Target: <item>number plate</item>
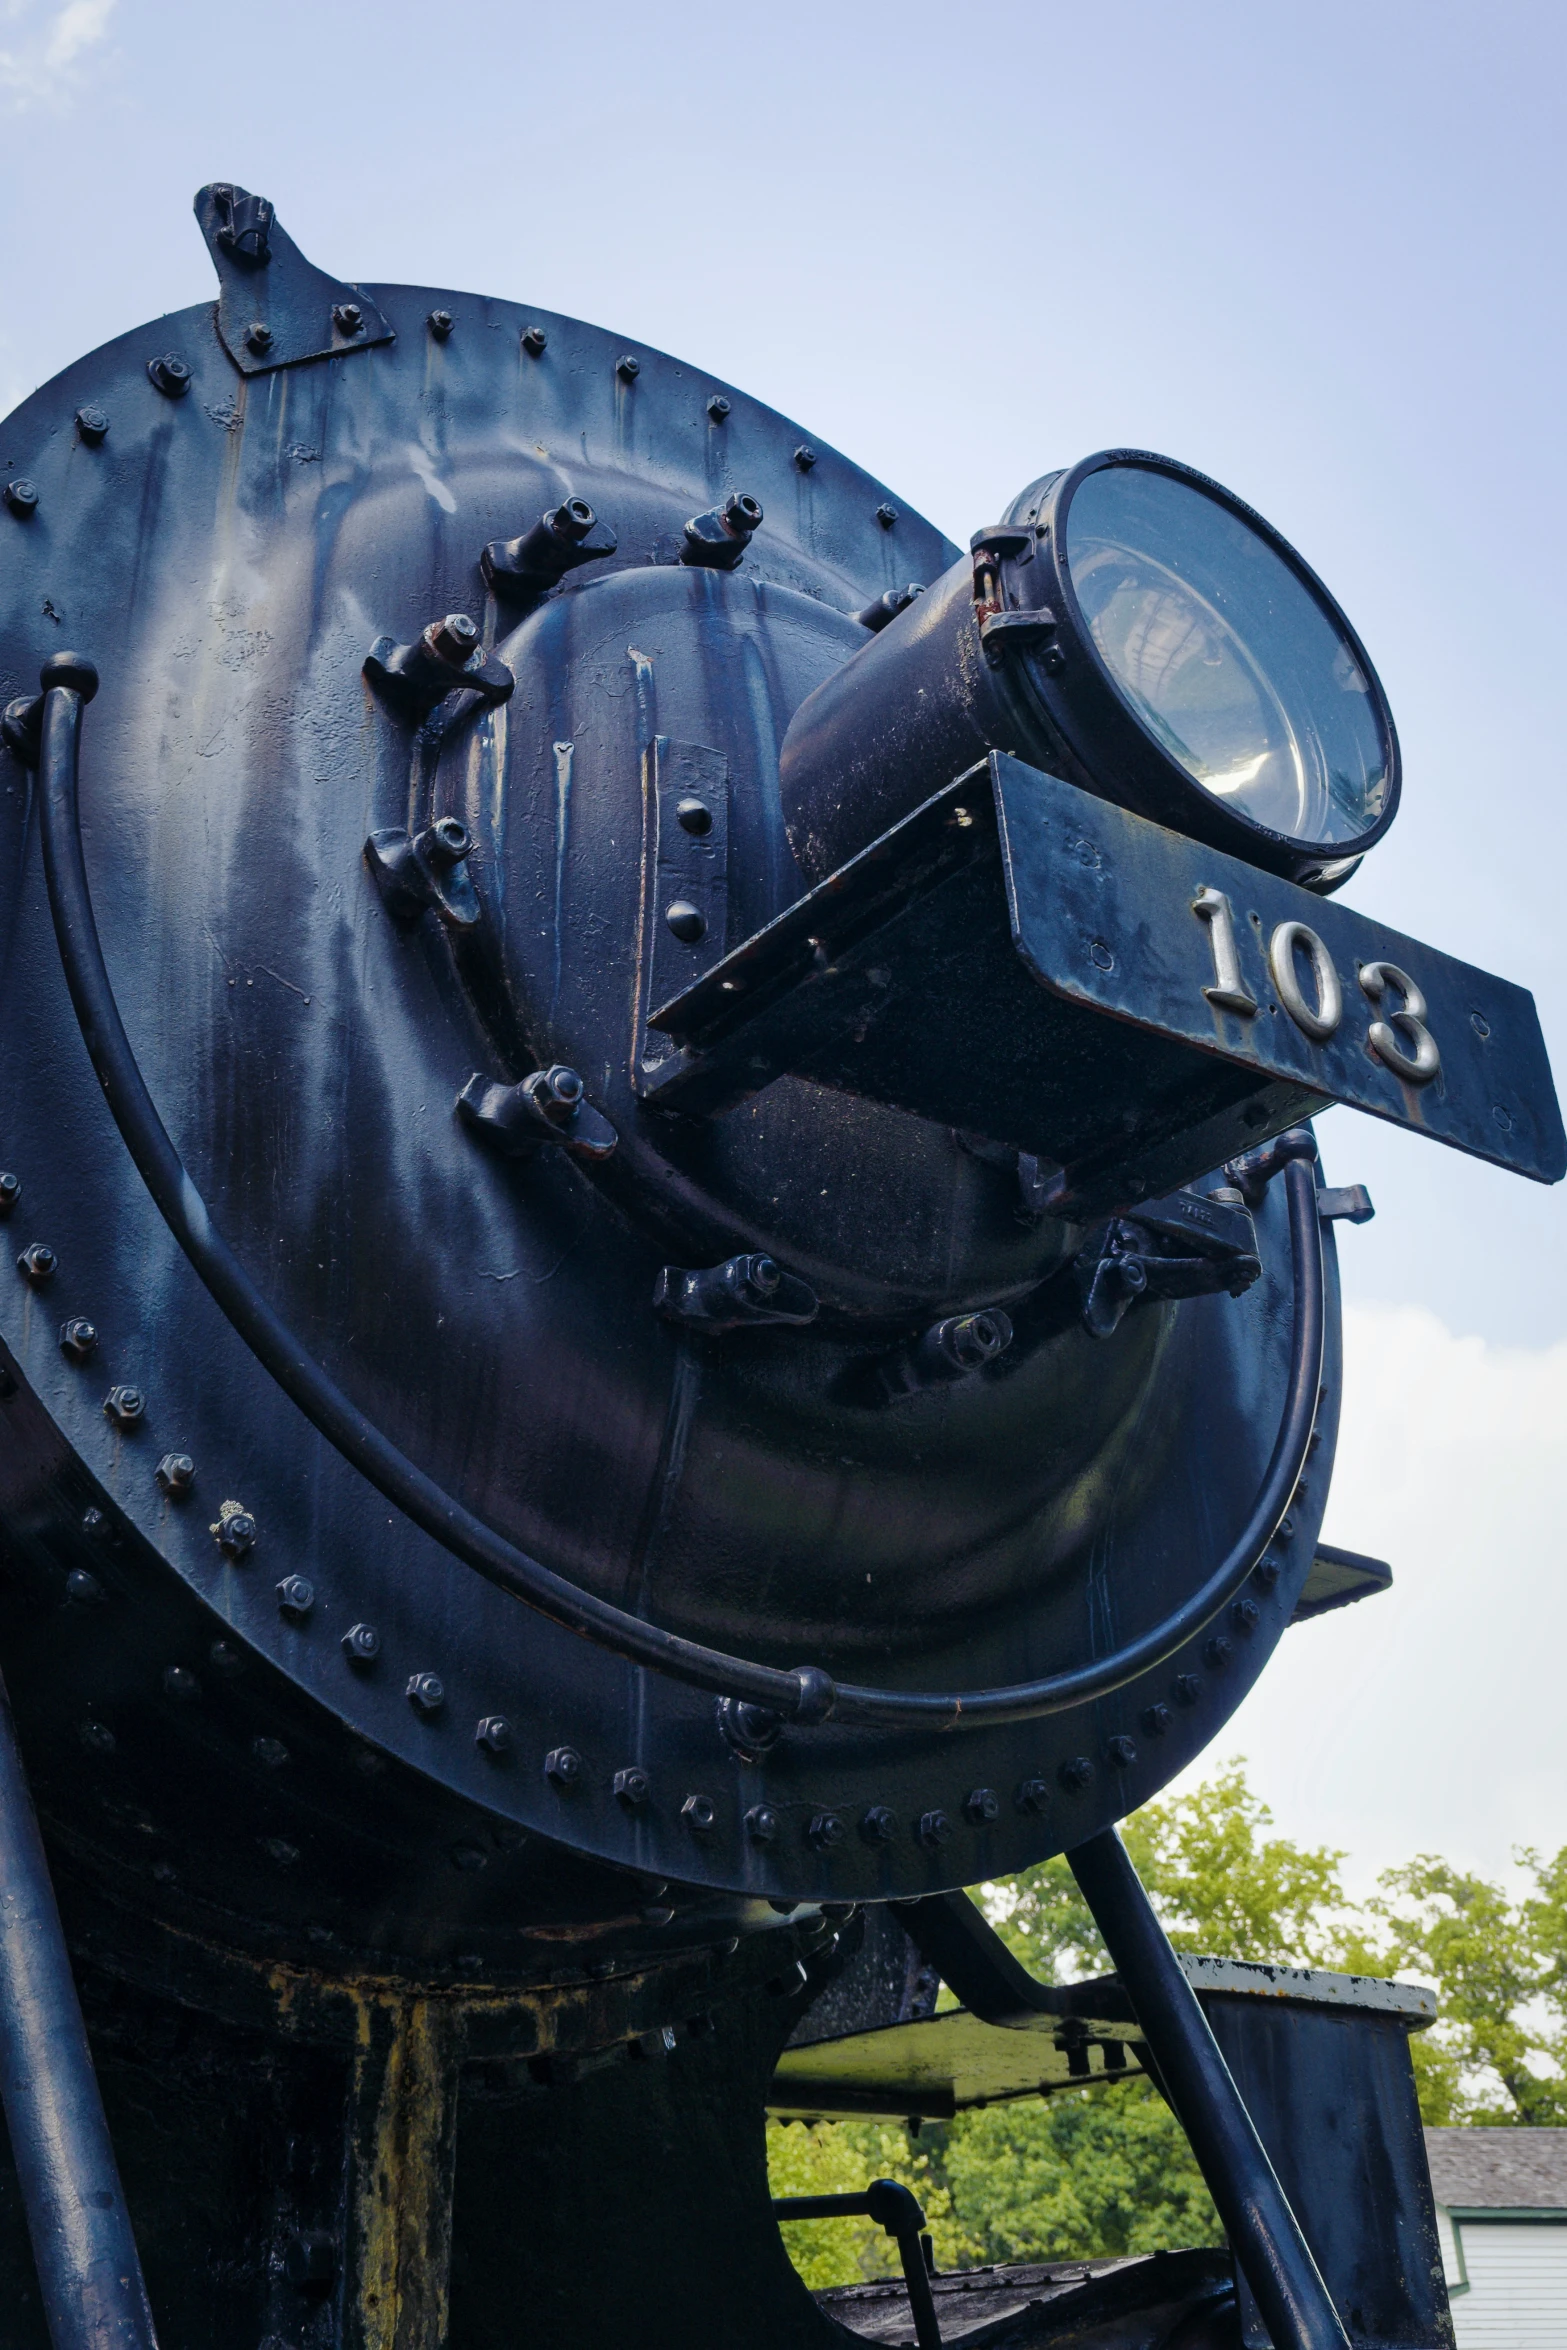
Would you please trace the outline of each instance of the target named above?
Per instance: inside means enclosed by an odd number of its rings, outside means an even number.
[[[1567,1172],[1567,1145],[1537,1013],[1529,991],[1470,966],[1364,916],[1140,818],[1006,756],[992,762],[1014,945],[1036,978],[1056,996],[1275,1079],[1294,1082],[1545,1183]]]

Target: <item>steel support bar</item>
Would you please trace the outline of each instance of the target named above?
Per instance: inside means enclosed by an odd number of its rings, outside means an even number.
[[[921,2241],[926,2222],[923,2210],[913,2192],[894,2180],[876,2180],[861,2194],[846,2193],[772,2199],[774,2215],[779,2221],[834,2217],[870,2217],[897,2241],[918,2350],[944,2350]]]
[[[1348,2336],[1202,2010],[1116,1833],[1107,1830],[1067,1853],[1069,1862],[1102,1936],[1268,2330],[1276,2350],[1349,2350]]]
[[[0,2088],[53,2350],[157,2350],[154,2326],[95,2074],[46,1858],[25,1776],[7,1693],[0,1679]]]

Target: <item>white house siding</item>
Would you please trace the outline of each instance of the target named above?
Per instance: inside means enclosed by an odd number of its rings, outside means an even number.
[[[1457,2350],[1567,2350],[1567,2222],[1462,2219],[1450,2224],[1457,2237],[1461,2266],[1451,2260],[1448,2214],[1441,2213],[1444,2260],[1448,2268]]]

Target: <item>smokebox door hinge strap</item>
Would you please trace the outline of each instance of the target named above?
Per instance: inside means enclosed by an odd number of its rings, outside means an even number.
[[[382,312],[361,287],[338,280],[311,264],[277,223],[271,202],[230,183],[212,183],[199,190],[193,207],[218,275],[217,331],[226,351],[243,376],[252,376],[389,342],[395,337]]]

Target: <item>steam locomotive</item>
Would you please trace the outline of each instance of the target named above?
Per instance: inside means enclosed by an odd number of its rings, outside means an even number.
[[[0,2061],[12,2162],[0,2174],[6,2350],[177,2343],[191,2350],[463,2350],[696,2339],[788,2350],[846,2338],[789,2268],[765,2179],[765,2112],[935,2114],[1108,2072],[1152,2077],[1192,2137],[1234,2250],[1045,2283],[995,2342],[1429,2345],[1449,2341],[1406,2053],[1425,1995],[1176,1959],[1113,1831],[1218,1735],[1292,1620],[1387,1580],[1319,1539],[1341,1394],[1333,1224],[1370,1204],[1320,1176],[1310,1118],[1339,1101],[1546,1183],[1567,1151],[1531,998],[1336,901],[1398,810],[1398,738],[1370,657],[1321,580],[1257,513],[1180,462],[1116,448],[1035,480],[961,550],[850,461],[704,371],[563,316],[446,290],[347,284],[307,263],[262,197],[219,183],[196,197],[219,298],[119,337],[38,390],[7,422],[0,613],[1,1200],[16,1268],[0,1282]],[[1117,1968],[1095,1986],[1033,1984],[960,1889],[1068,1851]],[[899,2323],[929,2350],[954,2323],[899,2189],[860,2199],[907,2256]],[[922,1967],[963,2002],[946,2017],[908,1989]]]

